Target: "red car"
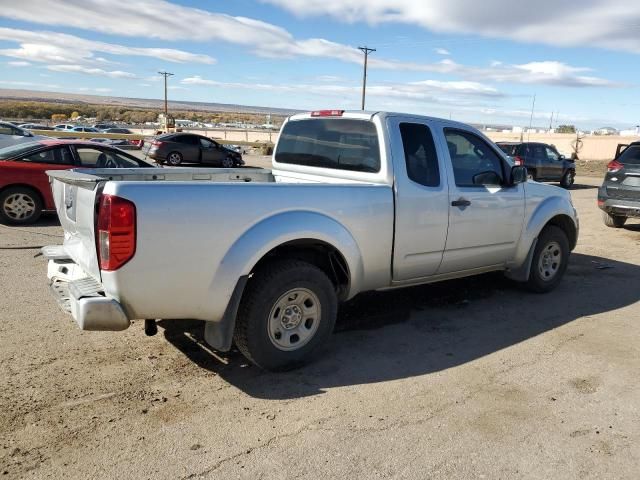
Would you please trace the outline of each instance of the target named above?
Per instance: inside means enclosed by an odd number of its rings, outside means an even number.
[[[34,142],[19,144],[0,149],[0,222],[11,224],[26,224],[36,222],[43,211],[54,211],[55,207],[48,177],[44,171],[80,168],[141,168],[154,166],[116,148],[87,141],[47,139]]]

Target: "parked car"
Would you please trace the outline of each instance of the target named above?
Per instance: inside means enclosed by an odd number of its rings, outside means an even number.
[[[101,138],[94,138],[88,139],[92,142],[96,142],[115,147],[122,149],[141,149],[144,144],[144,140],[138,140],[116,139],[100,137]]]
[[[76,126],[70,131],[74,132],[91,133],[98,133],[101,132],[97,129],[92,127],[82,126]]]
[[[124,134],[131,134],[135,133],[126,128],[116,127],[112,128],[100,129],[101,133]]]
[[[72,131],[76,126],[72,124],[59,124],[54,126],[54,130],[57,131]]]
[[[231,168],[244,165],[241,154],[225,147],[207,137],[199,135],[186,133],[171,133],[157,136],[150,145],[148,156],[160,163],[166,163],[172,166],[176,166],[186,163],[198,163]]]
[[[98,124],[94,124],[93,127],[94,128],[98,130],[102,130],[118,127],[114,124],[108,123],[96,123]]]
[[[41,137],[37,137],[31,132],[15,125],[9,122],[0,122],[0,148],[27,142],[31,142],[37,138],[43,138]]]
[[[541,181],[558,181],[563,188],[569,188],[573,185],[575,178],[575,163],[558,152],[555,146],[536,142],[497,142],[497,144],[505,153],[513,158],[515,164],[526,166],[529,175],[532,180]]]
[[[151,165],[115,148],[87,142],[50,139],[46,139],[0,149],[0,219],[1,223],[24,224],[36,222],[43,211],[53,211],[55,207],[48,178],[45,172],[49,170],[64,170],[76,168],[124,168],[153,167]]]
[[[503,153],[476,129],[461,123],[414,115],[334,110],[295,115],[283,124],[273,159],[273,169],[168,169],[153,179],[154,172],[124,171],[118,174],[97,170],[83,172],[49,172],[60,222],[65,232],[64,243],[42,249],[49,261],[48,276],[61,303],[68,302],[77,324],[84,330],[124,330],[132,319],[205,319],[205,341],[217,350],[229,350],[233,342],[251,362],[265,369],[288,369],[307,361],[330,336],[336,320],[338,303],[365,291],[404,287],[500,270],[535,292],[547,292],[559,285],[578,237],[578,220],[568,190],[527,180],[525,167],[510,165]],[[145,321],[147,333],[154,334],[153,320]]]
[[[598,192],[598,206],[602,211],[603,221],[606,226],[614,228],[621,228],[630,217],[640,218],[640,142],[633,142],[627,145],[618,145],[615,158],[608,164],[603,183]]]
[[[26,124],[19,125],[20,128],[28,130],[35,130],[50,131],[54,130],[54,127],[50,126],[43,125],[37,124],[28,123]]]

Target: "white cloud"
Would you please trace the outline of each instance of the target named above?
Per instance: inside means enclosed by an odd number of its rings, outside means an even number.
[[[68,0],[64,2],[53,2],[46,0],[21,0],[20,4],[7,4],[0,11],[0,16],[31,22],[67,26],[112,34],[169,40],[218,41],[241,45],[258,55],[271,58],[293,58],[298,57],[329,58],[361,65],[362,53],[355,47],[320,38],[298,39],[282,28],[259,20],[217,13],[170,3],[163,0],[129,0],[120,4],[98,0]],[[371,23],[396,22],[417,24],[438,31],[472,33],[521,39],[566,42],[581,18],[588,20],[605,5],[605,0],[590,0],[591,4],[568,8],[566,2],[559,5],[546,0],[532,12],[528,4],[507,4],[505,0],[492,0],[480,3],[469,0],[426,1],[402,0],[342,0],[338,2],[323,0],[263,0],[284,7],[300,15],[332,15],[344,21],[366,21]],[[368,59],[371,69],[402,70],[453,75],[468,81],[502,82],[579,87],[615,87],[619,84],[585,73],[584,69],[549,60],[513,65],[493,64],[487,67],[473,67],[461,65],[447,58],[435,63],[405,62],[386,59],[378,52]],[[30,32],[0,28],[0,39],[21,42],[21,48],[0,50],[2,54],[29,61],[40,61],[53,64],[100,65],[107,61],[92,52],[127,55],[144,55],[175,61],[212,63],[211,57],[171,49],[137,48],[87,41],[74,36],[44,32]],[[548,29],[549,22],[556,26],[556,17],[564,19],[556,33]],[[640,3],[626,9],[632,18],[636,8],[640,22]],[[640,35],[637,40],[626,45],[637,45],[640,53]],[[592,35],[591,30],[580,27],[584,35]],[[519,15],[518,8],[526,9],[525,14]],[[442,55],[446,49],[438,49]]]
[[[128,72],[117,70],[109,71],[99,68],[87,67],[80,65],[68,65],[64,64],[62,65],[48,65],[47,68],[52,71],[68,73],[80,73],[90,75],[101,76],[119,79],[129,79],[138,78],[135,74]]]
[[[39,88],[54,89],[59,88],[63,88],[59,85],[55,84],[46,84],[34,82],[24,81],[16,81],[0,80],[0,84],[9,87],[18,87]]]
[[[112,55],[144,56],[177,63],[198,63],[211,64],[215,63],[215,59],[207,55],[189,53],[181,50],[162,48],[150,48],[132,47],[88,40],[75,36],[53,32],[39,31],[30,31],[0,27],[0,40],[19,43],[20,47],[16,49],[8,49],[0,50],[0,54],[29,61],[53,63],[81,63],[104,64],[112,63],[105,58],[96,56],[95,52],[106,53]]]
[[[441,48],[436,48],[435,47],[434,52],[440,55],[449,56],[450,54],[450,53],[447,49]]]
[[[492,98],[505,96],[500,92],[492,87],[475,82],[465,81],[444,81],[427,80],[423,81],[406,83],[372,84],[367,86],[367,96],[394,98],[402,98],[435,102],[438,95],[445,95],[450,101],[467,97],[486,98]],[[240,89],[270,91],[282,93],[291,93],[310,94],[326,96],[352,96],[356,98],[360,92],[360,86],[349,86],[341,84],[270,84],[258,83],[224,82],[203,78],[199,75],[182,79],[180,83],[184,85],[209,86],[230,89]]]
[[[7,65],[15,67],[24,67],[29,66],[32,64],[30,62],[24,61],[10,61],[6,63],[8,64]]]
[[[302,17],[318,15],[328,15],[347,23],[366,22],[373,25],[385,23],[400,23],[417,25],[435,32],[472,34],[566,47],[571,46],[591,46],[640,53],[640,36],[637,31],[640,20],[640,2],[627,0],[591,0],[587,2],[575,0],[560,1],[554,0],[538,0],[534,5],[528,2],[514,2],[510,0],[492,0],[488,1],[466,0],[344,0],[338,1],[316,0],[263,0],[264,2],[280,6]]]

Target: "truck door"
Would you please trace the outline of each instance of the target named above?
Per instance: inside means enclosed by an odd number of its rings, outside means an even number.
[[[408,118],[407,120],[392,117],[388,119],[395,177],[395,222],[393,264],[393,281],[405,281],[429,276],[436,273],[441,263],[447,235],[448,217],[448,189],[445,171],[440,162],[442,155],[434,141],[433,130],[428,121]]]
[[[524,217],[524,185],[505,186],[505,179],[510,173],[510,168],[503,159],[485,139],[471,131],[455,128],[443,128],[450,160],[448,171],[450,197],[448,234],[442,263],[438,273],[449,273],[504,264],[513,257],[521,233]]]

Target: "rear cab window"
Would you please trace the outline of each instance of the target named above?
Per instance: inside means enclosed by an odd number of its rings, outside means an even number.
[[[294,120],[287,122],[281,133],[275,154],[276,163],[371,173],[377,173],[381,170],[380,150],[377,131],[375,126],[370,120],[348,119],[314,119]]]

